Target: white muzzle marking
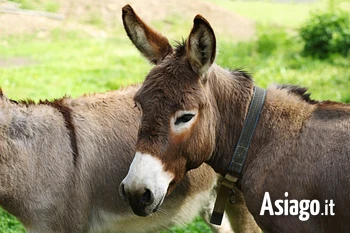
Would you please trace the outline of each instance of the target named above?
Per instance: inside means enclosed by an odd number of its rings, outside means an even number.
[[[161,161],[157,158],[149,154],[145,154],[138,152],[136,152],[135,156],[130,166],[129,171],[127,175],[122,182],[124,184],[124,188],[127,193],[134,193],[140,190],[144,191],[147,189],[153,193],[154,197],[154,202],[148,207],[152,211],[156,208],[161,205],[166,194],[169,184],[173,180],[174,176],[173,174],[164,170],[164,166]]]

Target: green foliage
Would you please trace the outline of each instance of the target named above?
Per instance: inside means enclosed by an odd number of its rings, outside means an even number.
[[[242,16],[244,16],[256,22],[267,24],[271,24],[272,28],[277,25],[280,26],[295,28],[300,26],[301,23],[309,16],[309,12],[317,8],[325,9],[328,5],[328,0],[306,1],[300,4],[295,1],[289,0],[291,1],[252,0],[243,0],[239,1],[235,0],[206,0],[222,7]],[[333,0],[335,1],[334,5],[339,5],[338,1],[339,2],[344,0]]]
[[[271,27],[260,27],[258,37],[255,41],[234,43],[227,41],[222,41],[218,43],[218,49],[219,53],[217,57],[216,62],[224,67],[231,68],[241,68],[251,73],[257,85],[264,87],[274,83],[283,84],[291,84],[308,87],[309,91],[312,93],[311,98],[322,100],[330,99],[336,101],[349,102],[349,97],[348,88],[350,85],[350,71],[349,69],[350,63],[349,59],[338,55],[335,55],[327,59],[314,59],[311,57],[305,57],[300,55],[300,51],[302,50],[302,46],[299,42],[297,37],[291,35],[284,29],[279,29],[271,30]]]
[[[290,39],[287,33],[284,29],[275,27],[272,29],[267,30],[267,26],[260,25],[258,28],[258,35],[257,39],[255,43],[256,47],[256,52],[260,54],[262,56],[269,56],[273,55],[276,50],[282,45],[286,47],[287,44],[290,43]]]
[[[159,233],[210,233],[212,232],[208,225],[204,223],[204,221],[199,217],[197,217],[193,222],[183,227],[173,227],[166,231],[162,231]]]
[[[337,53],[342,55],[347,56],[350,50],[350,12],[343,11],[339,10],[334,11],[322,12],[313,13],[311,17],[300,29],[300,35],[305,44],[303,50],[304,54],[319,58],[327,58],[332,54]]]
[[[138,51],[133,47],[127,36],[118,38],[98,39],[89,37],[84,34],[56,30],[51,33],[49,38],[45,39],[28,36],[19,39],[15,38],[8,39],[7,44],[1,53],[0,57],[28,59],[32,63],[22,66],[18,66],[14,64],[11,66],[0,68],[0,83],[5,94],[11,98],[18,99],[32,98],[36,100],[41,99],[53,99],[67,94],[75,97],[85,93],[98,92],[102,92],[113,89],[117,89],[141,81],[150,68],[149,64],[140,56]],[[125,35],[120,32],[116,32],[117,35]]]
[[[25,9],[34,9],[36,4],[35,2],[37,1],[25,0],[11,0],[9,1],[15,2],[20,4],[20,8]]]
[[[45,4],[45,11],[52,12],[54,13],[59,11],[60,7],[60,6],[59,2],[55,1],[46,1]]]
[[[0,233],[24,233],[25,231],[24,229],[13,216],[10,215],[6,212],[0,208]]]
[[[39,10],[51,12],[58,12],[60,8],[60,4],[58,1],[52,0],[9,0],[20,4],[20,8],[22,9],[31,10]]]
[[[101,15],[99,14],[101,13],[95,12],[90,12],[86,17],[84,21],[84,23],[96,26],[97,27],[103,27],[105,23]]]

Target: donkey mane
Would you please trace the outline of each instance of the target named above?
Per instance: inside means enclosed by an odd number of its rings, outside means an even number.
[[[47,105],[52,106],[59,109],[64,108],[62,105],[63,105],[63,100],[71,98],[68,96],[64,96],[60,98],[56,98],[52,100],[44,99],[46,100],[42,100],[40,99],[37,103],[35,100],[31,99],[21,99],[17,101],[13,100],[10,100],[16,102],[17,104],[21,104],[26,106],[27,107],[33,105]]]
[[[307,93],[308,89],[309,88],[302,87],[295,85],[291,85],[288,84],[284,85],[276,85],[277,89],[284,90],[288,91],[287,92],[298,96],[303,100],[308,103],[313,104],[318,104],[319,102],[319,101],[311,99],[310,97],[311,93]]]
[[[11,102],[19,105],[23,105],[27,107],[33,105],[47,105],[52,106],[56,108],[62,108],[62,101],[71,97],[67,96],[66,95],[60,98],[56,98],[52,100],[51,101],[47,99],[43,100],[39,100],[37,103],[35,100],[27,98],[27,99],[14,100],[7,97],[4,93],[1,87],[0,88],[0,98],[3,99],[9,100]]]
[[[235,68],[234,70],[230,70],[230,73],[234,75],[237,75],[242,76],[247,79],[251,81],[253,81],[253,79],[251,75],[248,71],[246,71],[241,68]]]

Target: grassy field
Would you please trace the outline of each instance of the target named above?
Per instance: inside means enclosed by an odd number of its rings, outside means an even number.
[[[137,50],[132,46],[124,32],[120,28],[115,30],[112,36],[105,38],[93,38],[81,32],[57,29],[42,37],[35,35],[26,35],[0,38],[0,61],[12,61],[13,65],[0,66],[0,86],[8,97],[15,99],[53,99],[67,94],[75,97],[85,93],[100,92],[119,88],[137,82],[141,82],[151,67],[139,54]],[[262,23],[266,26],[259,26],[256,38],[250,41],[238,42],[226,37],[218,37],[218,54],[216,62],[224,67],[231,68],[242,68],[252,74],[257,85],[265,87],[273,83],[289,83],[308,87],[314,99],[350,102],[350,59],[338,56],[334,56],[326,60],[319,60],[301,56],[302,44],[295,31],[291,30],[304,21],[310,9],[309,5],[306,11],[303,7],[302,14],[295,15],[292,10],[283,11],[283,17],[272,16]],[[219,0],[218,3],[231,10],[244,11],[246,16],[258,21],[265,15],[256,13],[258,8],[265,10],[265,6],[280,12],[284,5],[266,2],[256,3],[252,2],[244,3]],[[24,232],[23,227],[12,217],[0,209],[0,233],[17,233]],[[182,228],[173,228],[166,233],[211,232],[199,218],[189,226]],[[190,28],[184,27],[183,21],[172,23],[173,31],[169,39],[180,39],[189,33]],[[165,22],[155,22],[156,26],[160,28],[164,27]],[[17,66],[15,61],[20,58],[25,65]],[[272,30],[270,25],[274,21],[278,22]],[[295,9],[301,9],[299,5],[295,5]],[[319,6],[325,6],[323,1]]]

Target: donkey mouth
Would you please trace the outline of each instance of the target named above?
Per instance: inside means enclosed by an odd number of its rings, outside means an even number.
[[[148,216],[153,213],[157,212],[157,211],[162,204],[165,196],[162,196],[159,201],[154,201],[154,202],[150,204],[145,206],[138,203],[134,203],[130,200],[131,207],[134,213],[135,214],[139,216],[144,217]]]
[[[132,205],[132,209],[134,213],[134,214],[142,217],[147,217],[150,213],[148,211],[147,212],[145,208],[143,209],[134,208]]]

